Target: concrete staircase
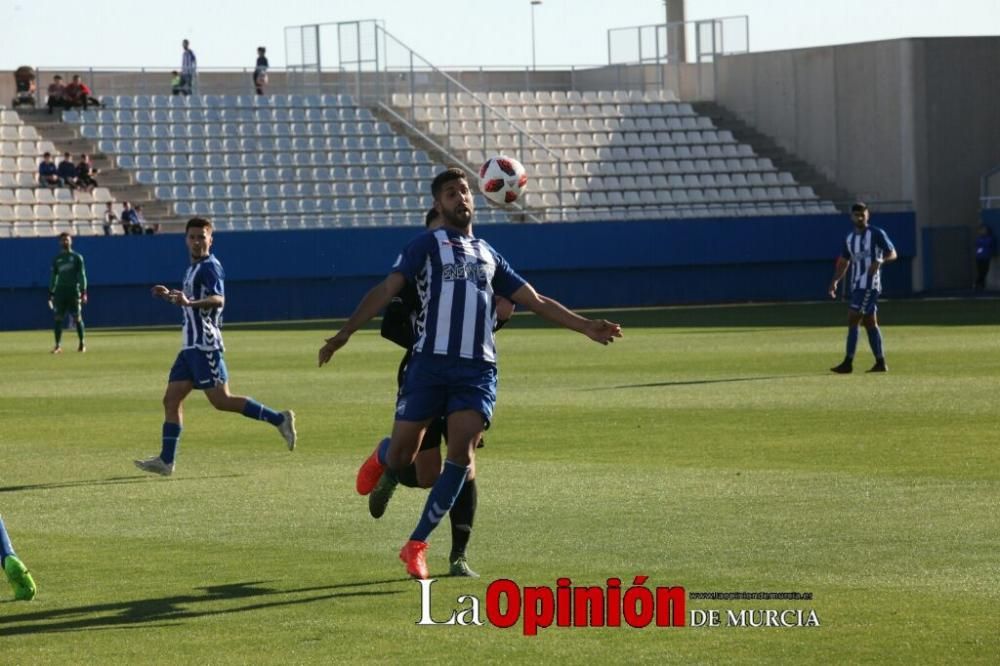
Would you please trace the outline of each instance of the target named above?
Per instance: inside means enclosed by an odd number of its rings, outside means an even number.
[[[147,225],[160,224],[161,231],[172,231],[182,229],[170,203],[156,199],[153,187],[135,182],[133,174],[127,170],[119,169],[114,156],[99,152],[96,141],[84,138],[80,135],[79,126],[62,122],[60,115],[49,115],[46,110],[27,110],[23,106],[17,110],[20,117],[26,124],[33,125],[42,140],[52,141],[57,151],[56,162],[62,153],[69,152],[75,161],[82,152],[91,155],[94,166],[100,171],[96,178],[102,187],[108,188],[115,201],[128,201],[142,205]]]
[[[691,105],[699,115],[709,116],[718,128],[731,131],[735,139],[741,143],[749,144],[760,157],[769,158],[779,170],[790,172],[801,185],[811,186],[821,199],[833,202],[846,213],[845,203],[855,199],[852,194],[824,176],[811,164],[784,149],[771,137],[749,125],[728,109],[714,102],[698,102]]]

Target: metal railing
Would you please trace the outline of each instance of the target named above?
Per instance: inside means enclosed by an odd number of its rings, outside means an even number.
[[[990,209],[996,207],[1000,207],[1000,164],[984,173],[980,179],[980,205],[982,209]]]
[[[749,16],[741,15],[700,20],[635,26],[609,29],[607,33],[608,64],[612,67],[628,66],[629,80],[621,83],[627,88],[646,90],[652,87],[679,89],[684,79],[683,68],[695,66],[698,97],[704,99],[714,97],[715,67],[717,56],[749,53]]]

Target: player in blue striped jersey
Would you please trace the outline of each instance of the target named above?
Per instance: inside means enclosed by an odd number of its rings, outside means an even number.
[[[877,321],[877,302],[881,289],[881,265],[897,260],[897,254],[893,245],[883,229],[869,225],[870,214],[866,204],[858,202],[852,205],[851,214],[854,229],[846,238],[842,254],[838,259],[829,290],[830,298],[836,298],[836,291],[840,280],[850,271],[849,281],[851,298],[849,308],[846,354],[843,362],[830,370],[836,373],[847,374],[853,372],[853,360],[858,342],[859,324],[863,321],[866,328],[870,346],[876,362],[868,372],[887,372],[881,333]]]
[[[397,472],[413,462],[428,424],[442,413],[447,415],[447,455],[443,470],[432,488],[419,521],[399,555],[412,577],[428,578],[425,552],[429,535],[452,506],[465,481],[479,441],[493,416],[497,376],[494,330],[496,320],[495,295],[502,296],[552,322],[581,333],[605,345],[622,335],[618,323],[583,318],[551,299],[537,293],[488,243],[472,236],[473,198],[465,173],[458,169],[449,169],[437,175],[431,185],[434,206],[445,220],[444,227],[423,233],[407,245],[384,281],[368,292],[343,328],[319,350],[319,366],[326,364],[359,327],[383,310],[408,281],[416,285],[421,302],[412,357],[397,402],[392,437],[382,442],[359,470],[357,486],[360,493],[370,494],[387,467]]]
[[[220,411],[238,412],[251,419],[267,421],[279,430],[289,450],[294,450],[296,443],[294,411],[278,412],[248,397],[230,395],[227,369],[223,358],[224,346],[221,332],[222,312],[225,304],[224,273],[221,263],[210,251],[213,240],[211,223],[207,219],[196,217],[189,220],[186,226],[186,243],[190,253],[191,264],[185,273],[182,290],[171,290],[162,284],[152,287],[152,295],[181,307],[183,316],[182,347],[171,369],[164,398],[165,421],[163,425],[161,453],[155,457],[133,461],[140,470],[167,476],[174,472],[176,451],[182,428],[182,401],[195,389],[203,390],[212,405]]]

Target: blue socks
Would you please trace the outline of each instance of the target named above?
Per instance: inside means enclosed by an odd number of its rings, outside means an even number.
[[[284,421],[285,417],[280,413],[248,397],[242,412],[243,415],[249,418],[257,420],[264,420],[275,426],[281,425]]]
[[[176,452],[182,428],[179,424],[164,422],[162,428],[162,445],[160,457],[163,462],[169,464],[175,461]]]
[[[854,358],[859,337],[859,331],[857,326],[849,326],[848,330],[846,348],[846,358],[850,359]]]
[[[0,518],[0,568],[2,568],[5,561],[8,556],[15,555],[12,545],[1,517]]]
[[[867,333],[870,346],[876,360],[880,360],[884,358],[882,338],[879,327],[875,326],[867,329]]]
[[[384,466],[388,466],[387,459],[387,454],[391,440],[389,437],[385,437],[379,444],[377,448],[377,456],[378,462]]]
[[[429,493],[421,518],[410,537],[411,540],[426,541],[430,534],[437,526],[443,517],[449,512],[461,490],[469,471],[469,467],[458,465],[446,459],[441,474]]]

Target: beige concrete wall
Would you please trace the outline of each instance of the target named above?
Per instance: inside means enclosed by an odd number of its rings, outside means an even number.
[[[1000,37],[907,39],[810,49],[757,53],[719,59],[716,100],[777,141],[783,147],[808,161],[832,180],[864,199],[913,201],[919,227],[976,224],[980,175],[1000,161]],[[935,288],[960,288],[970,281],[968,256],[957,256],[953,247],[933,249]],[[922,263],[915,265],[915,285],[922,287]]]

